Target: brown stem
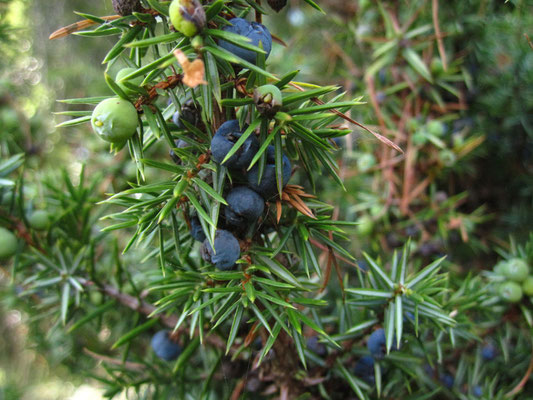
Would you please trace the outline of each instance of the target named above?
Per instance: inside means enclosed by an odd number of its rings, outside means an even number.
[[[153,313],[157,309],[154,305],[127,294],[121,292],[113,286],[105,284],[100,285],[88,280],[80,282],[87,287],[95,287],[97,288],[108,296],[115,299],[122,305],[147,316]],[[158,318],[162,324],[169,328],[174,329],[178,321],[178,317],[172,314],[170,315],[157,314],[151,317]],[[214,335],[208,335],[203,338],[207,343],[213,346],[225,351],[226,345],[225,341]],[[178,335],[185,332],[186,328],[183,327],[177,330]],[[231,347],[229,354],[233,355],[237,349]],[[198,331],[196,331],[195,336],[199,335]],[[201,330],[204,327],[200,327]]]

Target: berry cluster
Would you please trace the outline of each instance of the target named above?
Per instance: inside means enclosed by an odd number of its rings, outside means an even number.
[[[257,223],[265,210],[265,201],[277,195],[280,188],[286,185],[291,175],[291,164],[287,156],[282,155],[282,174],[278,178],[276,172],[276,158],[274,146],[268,146],[265,153],[266,164],[262,166],[256,162],[248,172],[249,166],[261,145],[254,135],[249,135],[236,151],[231,150],[247,129],[247,125],[241,126],[238,120],[230,120],[223,123],[217,130],[210,143],[211,157],[218,164],[227,168],[231,173],[240,176],[234,182],[234,187],[226,194],[225,229],[217,230],[213,244],[207,239],[198,217],[193,217],[190,222],[191,234],[194,239],[203,242],[201,252],[203,259],[222,270],[232,269],[242,253],[237,237],[242,236],[249,227]],[[139,125],[136,109],[130,101],[119,97],[105,99],[94,109],[91,120],[93,129],[101,138],[110,143],[118,150],[134,135]],[[169,12],[171,22],[175,29],[188,36],[195,36],[205,26],[201,15],[202,6],[193,1],[174,0],[171,4]],[[256,22],[250,22],[242,18],[232,18],[222,30],[232,34],[243,36],[249,39],[251,45],[261,48],[265,51],[265,58],[269,56],[272,46],[272,36],[265,26]],[[281,91],[274,85],[265,85],[255,90],[254,99],[260,114],[267,118],[273,118],[282,105]],[[205,131],[201,117],[202,107],[189,98],[173,116],[172,121],[180,131],[195,128]],[[225,40],[219,40],[219,46],[250,63],[256,64],[258,55],[255,51],[237,46]],[[183,163],[181,150],[191,147],[187,140],[181,139],[175,140],[175,148],[170,151],[170,156],[177,165]],[[121,80],[133,71],[130,67],[118,72],[116,79],[118,87],[129,97],[136,93]],[[126,83],[139,86],[143,80],[137,76],[137,81],[131,80]]]
[[[530,275],[530,269],[528,263],[524,260],[520,258],[511,258],[511,259],[499,262],[494,268],[494,273],[503,281],[499,284],[498,293],[502,299],[508,302],[515,303],[520,301],[525,293],[526,296],[533,296],[533,275]]]
[[[227,205],[224,211],[226,229],[220,229],[216,232],[213,245],[208,241],[197,216],[191,219],[191,234],[194,239],[203,242],[201,249],[202,258],[221,270],[228,270],[233,268],[241,253],[241,247],[237,238],[258,222],[265,209],[265,201],[276,196],[278,192],[278,184],[276,173],[275,150],[274,146],[268,146],[265,153],[266,162],[263,168],[257,163],[248,171],[249,166],[256,155],[261,145],[254,134],[249,135],[235,152],[233,148],[249,127],[245,124],[241,126],[237,119],[224,122],[217,130],[210,142],[211,157],[213,161],[229,170],[236,177],[234,186],[227,194],[225,198]],[[272,48],[272,37],[265,25],[255,22],[250,22],[242,18],[232,18],[223,30],[230,33],[247,37],[252,45],[262,47],[267,58]],[[261,115],[272,119],[281,106],[282,102],[281,91],[274,85],[265,85],[255,90],[254,100]],[[172,121],[179,129],[186,130],[189,126],[202,129],[201,113],[202,109],[190,98],[172,117]],[[251,63],[256,64],[257,53],[251,50],[242,48],[220,39],[220,47]],[[287,156],[282,155],[282,166],[281,187],[286,185],[291,175],[291,164]],[[177,151],[190,146],[184,139],[175,140],[176,150],[171,150],[170,155],[176,164],[181,164],[182,160]],[[171,8],[171,17],[174,27],[178,30],[182,29],[182,15],[176,11],[173,15]],[[175,0],[173,9],[177,11],[179,2]]]
[[[242,136],[247,126],[240,127],[238,120],[230,120],[222,124],[216,132],[211,141],[211,156],[216,163],[229,169],[236,178],[234,187],[227,194],[225,198],[227,205],[224,211],[226,230],[219,229],[215,235],[214,248],[207,240],[197,216],[191,219],[191,235],[197,240],[203,242],[201,253],[204,260],[215,265],[218,269],[227,270],[233,268],[240,255],[240,244],[236,237],[246,232],[248,228],[255,225],[263,214],[265,209],[265,201],[275,197],[278,192],[274,146],[268,146],[266,153],[266,162],[261,174],[258,163],[247,172],[248,166],[258,151],[260,144],[254,135],[250,135],[231,156],[230,153],[237,142]],[[184,106],[181,111],[174,114],[173,121],[183,128],[182,118],[192,125],[198,125],[197,113],[191,111],[193,108],[190,103]],[[283,162],[281,182],[282,187],[286,185],[291,175],[291,164],[287,156],[283,155]],[[176,148],[184,148],[188,146],[187,142],[179,138],[176,142]],[[176,163],[181,163],[181,159],[171,150],[171,156]]]

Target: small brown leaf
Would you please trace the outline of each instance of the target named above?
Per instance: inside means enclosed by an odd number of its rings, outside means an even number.
[[[288,202],[296,209],[301,213],[313,219],[317,219],[316,218],[312,213],[311,211],[299,198],[297,199],[301,201],[299,202],[297,201],[295,197],[291,197]]]
[[[293,199],[299,204],[301,208],[306,210],[306,214],[305,212],[304,214],[314,219],[316,219],[316,218],[311,210],[303,201],[299,196],[295,195],[293,195]]]
[[[173,53],[180,64],[184,72],[183,83],[192,88],[202,84],[207,84],[204,78],[205,76],[205,67],[203,61],[200,59],[196,59],[191,63],[188,58],[182,50],[178,49]]]

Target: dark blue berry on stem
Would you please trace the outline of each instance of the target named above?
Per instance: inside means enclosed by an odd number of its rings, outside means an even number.
[[[231,169],[241,169],[247,167],[256,153],[259,147],[258,141],[253,134],[249,136],[235,154],[232,155],[226,162],[222,163],[226,157],[247,127],[240,128],[238,120],[231,120],[222,124],[216,132],[211,142],[211,149],[212,157],[214,161]]]
[[[268,146],[266,153],[266,164],[260,182],[259,179],[259,163],[256,163],[252,169],[248,173],[247,178],[249,186],[255,191],[261,195],[266,199],[272,198],[278,193],[276,177],[275,154],[275,150],[274,146]],[[291,164],[288,158],[283,154],[282,177],[282,186],[285,186],[291,177]]]
[[[262,197],[254,191],[246,187],[242,186],[234,188],[230,191],[226,198],[228,205],[225,210],[226,221],[231,225],[240,227],[244,227],[248,224],[255,222],[262,214],[264,210],[264,201]]]
[[[202,258],[213,265],[220,270],[230,270],[234,267],[236,262],[240,257],[240,246],[238,240],[233,235],[233,234],[225,230],[218,230],[216,233],[214,243],[214,250],[207,239],[204,242],[201,249]]]
[[[197,216],[191,218],[190,222],[191,226],[191,236],[197,241],[203,242],[206,238],[206,237],[201,224]]]
[[[354,370],[354,374],[370,384],[375,384],[374,360],[371,356],[364,356],[359,359],[355,365]]]
[[[490,361],[496,358],[497,354],[497,350],[496,347],[491,344],[487,344],[482,348],[481,352],[482,358],[486,361]]]
[[[320,343],[317,336],[312,336],[307,339],[306,343],[307,349],[311,351],[321,357],[323,357],[327,355],[327,350],[326,346],[322,343]]]
[[[176,359],[181,353],[182,349],[175,341],[171,339],[169,331],[163,330],[156,333],[152,338],[151,342],[151,346],[157,356],[162,359],[167,361],[171,361]]]
[[[268,29],[262,24],[255,22],[250,22],[242,18],[234,18],[228,21],[230,25],[225,26],[223,30],[227,32],[234,33],[251,39],[250,44],[261,48],[266,52],[265,57],[266,59],[269,55],[272,47],[272,37]],[[249,63],[256,64],[257,60],[257,54],[254,50],[245,49],[234,44],[220,39],[219,44],[220,47],[249,62]]]

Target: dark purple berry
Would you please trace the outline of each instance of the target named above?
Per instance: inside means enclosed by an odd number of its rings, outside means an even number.
[[[274,146],[268,146],[266,153],[266,164],[260,182],[259,179],[259,163],[256,163],[252,169],[248,173],[247,178],[249,186],[255,191],[261,195],[266,199],[269,199],[273,197],[278,193],[276,176],[275,155],[275,150]],[[282,161],[283,159],[282,172],[282,186],[284,187],[288,182],[291,176],[292,167],[288,158],[283,154]]]
[[[374,360],[371,356],[364,356],[359,359],[355,365],[354,370],[354,374],[362,379],[371,385],[375,384]]]
[[[327,355],[327,350],[326,346],[322,343],[320,343],[317,336],[312,336],[307,339],[306,343],[307,349],[311,351],[321,357],[323,357]]]
[[[226,157],[247,127],[240,128],[238,120],[231,120],[222,124],[216,132],[211,142],[211,148],[212,158],[216,163],[221,164],[231,169],[240,169],[248,167],[259,147],[259,143],[254,135],[250,135],[240,147],[237,152],[230,157],[226,162],[222,163]]]
[[[278,12],[286,6],[287,2],[287,0],[268,0],[268,3],[272,9]]]
[[[238,240],[233,235],[233,234],[225,230],[218,230],[215,236],[214,245],[215,251],[211,246],[207,238],[204,242],[201,249],[202,258],[213,265],[220,270],[229,270],[233,268],[236,262],[240,257],[240,246]]]
[[[175,146],[180,149],[187,148],[185,147],[190,147],[190,144],[189,144],[185,141],[181,139],[177,139],[179,140],[175,140]],[[169,154],[172,159],[177,165],[181,164],[181,158],[171,149],[169,153]]]
[[[206,238],[206,237],[201,224],[197,216],[191,218],[190,222],[191,226],[191,236],[197,241],[203,242]]]
[[[234,188],[230,191],[226,198],[228,205],[225,210],[226,221],[231,225],[239,227],[244,227],[257,221],[264,211],[264,201],[262,197],[250,188],[242,186]]]
[[[140,3],[140,0],[112,0],[112,4],[114,11],[118,14],[122,16],[130,15],[134,12],[141,12],[143,8]]]
[[[268,29],[262,24],[255,22],[250,22],[242,18],[234,18],[229,20],[229,24],[223,28],[224,31],[234,33],[251,39],[250,45],[251,44],[258,47],[262,46],[262,49],[266,52],[265,57],[266,59],[271,52],[272,42],[272,38]],[[219,46],[252,64],[256,64],[257,60],[257,54],[254,50],[245,49],[234,44],[220,39]]]
[[[163,330],[156,333],[152,338],[151,342],[151,346],[158,357],[164,360],[169,361],[175,360],[180,354],[182,350],[180,346],[172,339],[171,340],[170,331]]]

